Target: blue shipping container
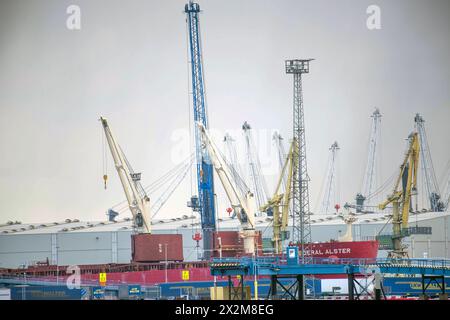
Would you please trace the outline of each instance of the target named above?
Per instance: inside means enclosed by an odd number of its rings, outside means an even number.
[[[167,283],[160,284],[161,294],[162,297],[178,297],[183,295],[206,296],[210,296],[209,288],[214,286],[214,281],[203,281],[195,282],[191,282]],[[265,296],[269,293],[270,285],[270,279],[260,279],[258,282],[258,296]],[[310,288],[314,282],[314,289],[316,295],[321,293],[321,283],[320,279],[314,279],[313,283],[309,278],[306,282],[307,288]],[[283,286],[288,288],[293,283],[294,279],[279,279]],[[254,282],[249,280],[244,280],[244,286],[250,286],[252,296],[254,296]],[[224,287],[228,286],[228,281],[217,281],[216,285],[219,287]],[[278,294],[282,294],[281,288],[279,285]]]
[[[385,277],[383,280],[383,284],[384,290],[387,295],[406,295],[417,296],[422,294],[422,282],[421,277]],[[441,286],[441,280],[437,280],[439,283],[439,285],[432,281],[426,290],[426,295],[432,295],[441,293],[440,284]],[[445,281],[446,293],[450,285],[450,278],[446,278]],[[425,279],[425,286],[430,280]]]
[[[18,287],[11,287],[11,299],[14,300],[81,300],[81,289],[69,289],[65,286],[22,286]]]

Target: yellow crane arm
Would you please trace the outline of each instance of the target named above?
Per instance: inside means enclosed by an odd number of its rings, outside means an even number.
[[[420,149],[418,135],[417,133],[414,133],[412,139],[408,153],[409,162],[408,165],[408,172],[406,187],[404,192],[404,196],[402,210],[402,227],[404,228],[408,227],[409,213],[411,205],[411,197],[413,193],[416,189],[417,183],[417,171],[419,160],[419,153]],[[401,173],[403,173],[406,167],[404,167]]]
[[[293,177],[294,161],[294,152],[293,152],[296,142],[297,141],[293,140],[288,154],[287,161],[288,163],[289,161],[288,179],[287,177],[286,187],[284,195],[283,206],[282,212],[281,225],[282,231],[285,231],[288,225],[289,211],[289,206],[291,198],[292,182]]]
[[[400,167],[400,171],[395,184],[393,192],[384,202],[378,205],[379,209],[383,210],[391,203],[396,201],[401,203],[401,219],[402,227],[405,228],[408,226],[409,217],[409,213],[411,206],[411,197],[416,189],[417,181],[417,172],[419,160],[419,155],[420,147],[417,133],[412,133],[410,137],[410,142],[409,147],[402,164]],[[404,189],[400,187],[403,177],[404,179],[405,170],[407,170],[407,180]]]

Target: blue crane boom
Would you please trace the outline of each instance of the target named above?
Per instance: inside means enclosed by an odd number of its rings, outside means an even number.
[[[192,197],[190,205],[193,210],[200,213],[203,235],[203,242],[204,258],[209,260],[213,247],[213,234],[216,230],[214,192],[213,169],[211,162],[207,153],[202,147],[201,135],[197,125],[194,125],[195,135],[195,142],[197,166],[197,176],[198,198]],[[199,23],[199,18],[200,6],[196,3],[190,1],[185,6],[185,12],[187,16],[187,20],[189,35],[189,44],[191,64],[192,97],[194,113],[194,123],[200,122],[208,130],[208,123],[205,97],[203,67]]]

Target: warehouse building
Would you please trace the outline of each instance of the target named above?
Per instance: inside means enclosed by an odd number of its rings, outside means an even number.
[[[61,222],[39,223],[31,223],[9,222],[0,225],[0,268],[14,268],[26,266],[46,261],[53,265],[72,265],[118,263],[131,263],[131,236],[133,232],[131,219],[127,218],[119,221],[91,222],[68,219]],[[450,257],[449,244],[449,212],[417,212],[410,215],[410,226],[413,233],[403,241],[409,247],[410,257],[446,258]],[[199,220],[192,216],[185,215],[178,218],[159,220],[154,220],[152,228],[154,234],[183,234],[183,253],[185,262],[199,260],[202,254],[202,241],[196,241],[192,238],[201,228]],[[375,239],[377,235],[390,233],[393,226],[388,223],[389,218],[386,214],[374,213],[357,216],[357,221],[353,223],[352,228],[353,237],[355,241]],[[340,216],[334,215],[311,215],[311,221],[313,242],[325,242],[345,234],[347,227]],[[272,230],[271,225],[272,217],[256,217],[256,229],[261,231],[266,244],[270,242]],[[218,219],[218,229],[222,231],[239,230],[239,220],[231,218]],[[378,256],[384,258],[387,254],[387,250],[380,250]],[[163,243],[160,249],[165,250]]]

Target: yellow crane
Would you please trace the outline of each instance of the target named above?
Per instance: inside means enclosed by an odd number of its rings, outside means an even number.
[[[282,241],[286,238],[289,213],[289,205],[291,198],[291,192],[294,163],[294,152],[293,154],[295,139],[291,145],[276,186],[274,194],[265,205],[260,208],[260,211],[265,212],[273,212],[273,233],[272,242],[275,249],[275,253],[278,254],[282,252]],[[284,177],[287,172],[287,177],[284,195],[280,192]]]
[[[394,258],[401,258],[408,257],[408,253],[405,246],[402,245],[402,240],[406,235],[406,229],[408,226],[409,214],[411,206],[412,196],[416,194],[417,178],[417,174],[419,162],[419,155],[420,147],[417,131],[409,135],[409,147],[402,164],[400,167],[400,172],[395,184],[394,190],[383,203],[379,204],[379,209],[384,210],[388,205],[392,203],[393,211],[392,219],[393,229],[392,240],[393,246],[393,250],[389,253],[389,257]]]

